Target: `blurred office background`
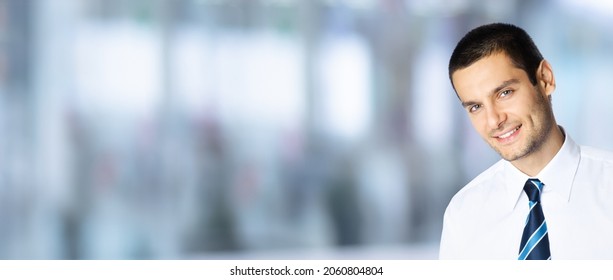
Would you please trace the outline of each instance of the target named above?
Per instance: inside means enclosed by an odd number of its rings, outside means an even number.
[[[449,55],[461,36],[475,26],[497,20],[519,24],[529,32],[553,66],[558,86],[553,103],[560,123],[577,142],[613,150],[613,95],[608,81],[613,77],[613,5],[605,1],[337,0],[0,0],[0,259],[108,259],[355,258],[436,259],[444,209],[454,193],[498,158],[473,130],[448,81],[446,68]]]

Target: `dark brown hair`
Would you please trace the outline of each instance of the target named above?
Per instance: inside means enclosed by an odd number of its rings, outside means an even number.
[[[449,77],[455,90],[451,76],[456,71],[467,67],[479,60],[490,55],[502,52],[509,56],[514,65],[526,72],[532,84],[536,86],[536,72],[543,58],[540,52],[530,36],[522,29],[512,24],[500,23],[493,23],[480,26],[470,31],[459,41],[452,54],[449,63]]]

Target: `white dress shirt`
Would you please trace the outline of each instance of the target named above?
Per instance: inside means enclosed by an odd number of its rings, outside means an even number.
[[[578,145],[567,135],[564,143],[556,155],[536,177],[545,184],[541,198],[541,202],[547,225],[552,259],[613,259],[613,153]],[[528,198],[523,189],[526,180],[531,178],[517,169],[508,161],[500,160],[469,183],[454,196],[446,209],[440,247],[439,259],[517,259],[522,234],[529,210]]]

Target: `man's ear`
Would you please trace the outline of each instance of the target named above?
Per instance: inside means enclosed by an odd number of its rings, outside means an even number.
[[[554,74],[551,66],[548,61],[543,59],[540,64],[537,70],[536,76],[538,85],[542,88],[544,93],[550,98],[552,93],[554,92],[556,86]]]

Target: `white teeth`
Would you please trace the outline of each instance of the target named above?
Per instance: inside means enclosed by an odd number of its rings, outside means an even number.
[[[516,127],[516,128],[504,134],[499,136],[498,138],[499,138],[503,139],[508,137],[512,135],[515,131],[517,131],[519,127]]]

